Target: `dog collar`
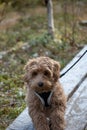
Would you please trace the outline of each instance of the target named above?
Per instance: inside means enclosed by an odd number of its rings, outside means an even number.
[[[49,92],[45,92],[41,93],[35,92],[35,95],[40,99],[42,104],[46,107],[49,107],[51,104],[51,99],[53,92],[54,91],[47,91]]]

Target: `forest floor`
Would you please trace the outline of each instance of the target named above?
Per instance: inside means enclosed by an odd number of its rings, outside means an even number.
[[[3,15],[0,16],[0,130],[4,130],[18,115],[26,107],[25,98],[25,94],[26,92],[23,81],[23,76],[24,72],[23,69],[25,64],[28,60],[30,58],[44,55],[52,58],[59,61],[61,65],[61,69],[74,57],[76,53],[80,51],[80,50],[87,42],[87,27],[83,26],[80,26],[79,23],[82,20],[87,20],[87,6],[83,3],[77,3],[80,5],[75,7],[75,12],[74,16],[71,9],[72,7],[71,5],[67,7],[68,12],[67,10],[66,14],[62,5],[57,3],[54,3],[54,15],[55,29],[56,27],[55,34],[55,38],[53,41],[47,34],[47,24],[46,7],[42,6],[26,7],[20,10],[16,10],[12,8],[10,10],[9,8],[5,11]],[[67,21],[65,23],[65,21],[67,17]]]

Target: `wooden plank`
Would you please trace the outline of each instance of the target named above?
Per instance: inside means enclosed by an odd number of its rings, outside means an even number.
[[[85,127],[87,123],[87,77],[84,82],[80,85],[79,89],[76,91],[68,102],[67,107],[66,113],[66,117],[67,125],[65,130],[83,130]]]
[[[87,53],[79,62],[75,67],[74,65],[74,68],[70,70],[67,74],[60,79],[60,81],[62,84],[64,88],[66,95],[70,97],[73,92],[78,88],[80,84],[83,80],[85,77],[87,73]],[[31,119],[28,114],[28,110],[26,108],[17,118],[6,130],[34,130],[31,120]],[[75,58],[63,69],[61,73],[65,72],[79,57],[83,54],[86,49],[87,51],[87,46],[85,46],[79,54],[77,54]]]
[[[87,52],[82,59],[67,73],[65,73],[67,74],[63,76],[60,80],[61,83],[67,96],[70,97],[73,93],[79,86],[79,84],[83,81],[87,74]],[[81,52],[77,54],[75,58],[73,58],[73,60],[60,72],[62,73],[66,71],[71,65],[75,63],[82,54],[87,50],[87,46],[86,46],[80,51]]]

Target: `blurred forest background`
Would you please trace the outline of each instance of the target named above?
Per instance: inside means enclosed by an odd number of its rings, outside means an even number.
[[[54,23],[55,29],[55,38],[53,39],[48,35],[47,30],[48,29],[47,24],[47,8],[44,2],[44,0],[23,0],[25,1],[19,0],[0,0],[0,130],[4,130],[18,115],[26,107],[25,98],[25,89],[22,78],[24,73],[23,68],[28,59],[30,58],[44,55],[52,58],[59,61],[61,65],[61,69],[74,57],[77,52],[79,52],[82,47],[87,44],[87,0],[53,0]]]

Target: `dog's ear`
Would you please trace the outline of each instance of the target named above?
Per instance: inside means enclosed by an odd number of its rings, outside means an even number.
[[[55,61],[54,60],[53,69],[53,74],[54,82],[57,82],[60,76],[60,66],[59,62]]]
[[[24,82],[28,83],[29,81],[29,76],[26,72],[23,77]]]
[[[24,82],[28,82],[29,80],[28,72],[29,68],[28,70],[28,65],[27,63],[24,67],[25,74],[24,74],[23,78]]]
[[[25,82],[29,82],[29,73],[32,68],[32,66],[33,68],[35,64],[36,66],[36,61],[34,59],[30,59],[24,67],[25,74],[23,78],[23,79]]]
[[[29,71],[33,66],[37,64],[37,63],[34,59],[30,59],[32,60],[29,60],[27,64],[25,65],[24,69],[25,71]]]
[[[24,71],[25,73],[23,77],[24,82],[28,82],[29,78],[28,79],[28,74],[29,66],[28,68],[29,65],[29,61],[24,67]]]

